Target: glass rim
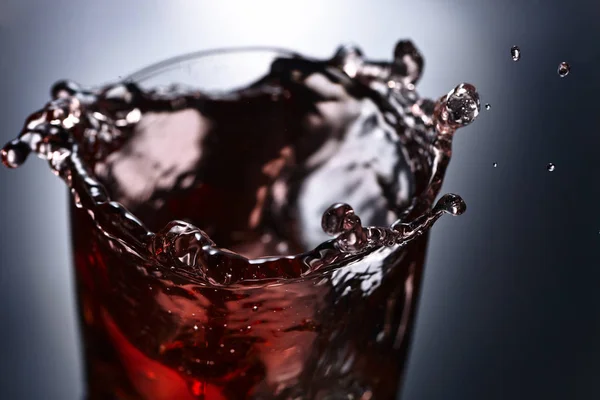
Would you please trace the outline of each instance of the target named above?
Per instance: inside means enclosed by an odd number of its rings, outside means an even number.
[[[140,82],[156,76],[166,71],[180,63],[191,61],[207,57],[229,54],[242,53],[274,53],[295,58],[312,59],[305,55],[289,49],[272,46],[233,46],[229,47],[219,47],[191,52],[167,58],[144,67],[122,78],[121,81],[126,82],[134,81]]]

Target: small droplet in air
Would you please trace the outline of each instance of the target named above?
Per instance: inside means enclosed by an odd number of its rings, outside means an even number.
[[[557,69],[558,74],[561,78],[566,76],[569,74],[570,70],[570,65],[566,62],[561,62],[558,67],[558,71]]]
[[[495,161],[493,164],[494,169],[495,167],[496,169],[498,165]]]
[[[488,103],[485,104],[485,109],[488,110],[490,110],[491,109],[491,105]]]
[[[553,172],[555,169],[555,164],[551,163],[550,162],[547,166],[547,170],[550,172]]]
[[[519,47],[515,45],[511,47],[511,56],[513,61],[519,61],[521,56],[521,52]]]

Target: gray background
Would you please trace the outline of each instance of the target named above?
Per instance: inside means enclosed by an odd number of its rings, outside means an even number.
[[[461,194],[468,203],[468,213],[458,218],[443,218],[433,230],[417,328],[403,398],[407,400],[530,399],[599,399],[600,395],[600,229],[598,165],[600,90],[600,3],[596,1],[439,0],[389,1],[126,1],[0,0],[0,141],[7,141],[18,133],[24,117],[47,101],[49,85],[61,77],[92,84],[113,80],[157,60],[198,49],[255,44],[291,47],[311,55],[328,56],[341,42],[354,41],[361,45],[368,56],[387,59],[397,38],[411,38],[423,52],[427,64],[419,92],[435,98],[464,80],[476,84],[484,101],[493,104],[473,125],[459,132],[444,190]],[[18,171],[0,170],[0,399],[79,400],[82,389],[71,280],[65,189],[42,162],[30,162]],[[572,74],[561,80],[555,70],[562,60],[572,63]],[[523,49],[521,62],[510,61],[509,48],[515,43]],[[557,164],[554,173],[545,170],[548,162]]]

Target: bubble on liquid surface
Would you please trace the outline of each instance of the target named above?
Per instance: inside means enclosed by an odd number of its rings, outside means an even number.
[[[521,51],[519,47],[515,45],[511,47],[511,56],[513,61],[519,61],[521,56]]]
[[[549,172],[553,172],[554,171],[556,167],[555,168],[555,164],[551,163],[548,163],[547,165],[547,169]]]
[[[466,83],[462,83],[449,92],[445,100],[445,110],[447,114],[447,121],[453,125],[461,126],[465,126],[471,123],[478,115],[480,111],[480,100],[476,89],[473,85]]]
[[[558,67],[558,69],[557,71],[559,76],[562,77],[566,77],[569,73],[571,68],[569,64],[566,62],[561,62]]]

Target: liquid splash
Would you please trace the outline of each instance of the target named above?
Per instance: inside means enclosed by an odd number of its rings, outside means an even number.
[[[269,60],[268,72],[240,88],[218,93],[180,86],[146,85],[141,72],[126,80],[98,88],[87,88],[66,80],[56,83],[51,90],[52,101],[27,119],[20,136],[2,149],[2,162],[11,169],[20,166],[32,153],[49,163],[51,170],[65,181],[72,193],[73,243],[90,393],[101,399],[119,394],[130,399],[256,399],[329,398],[386,399],[395,398],[408,352],[426,249],[426,233],[442,214],[461,215],[467,207],[459,196],[446,193],[436,202],[451,155],[454,131],[474,121],[480,110],[479,96],[472,85],[462,83],[436,101],[420,97],[415,88],[424,68],[423,58],[411,41],[399,41],[390,60],[371,60],[356,46],[342,46],[330,60],[315,60],[284,51]]]
[[[363,226],[360,218],[348,204],[333,204],[322,216],[322,230],[334,238],[305,253],[288,258],[289,262],[282,269],[279,257],[263,257],[252,259],[218,247],[204,231],[187,222],[173,221],[156,232],[150,230],[122,204],[112,200],[109,191],[93,174],[93,166],[127,143],[132,130],[147,113],[183,110],[200,105],[207,98],[203,92],[178,88],[145,90],[133,82],[120,82],[97,89],[85,88],[71,81],[60,81],[51,88],[52,100],[41,110],[33,114],[27,119],[19,137],[6,145],[1,151],[2,161],[8,168],[15,168],[24,163],[31,153],[48,162],[52,171],[66,182],[71,191],[76,207],[86,210],[102,233],[127,251],[144,259],[151,257],[165,264],[173,264],[202,280],[214,285],[227,285],[255,280],[297,278],[364,253],[383,248],[400,248],[425,232],[442,214],[459,215],[465,211],[466,205],[459,196],[452,194],[444,195],[434,206],[433,201],[441,186],[446,167],[450,159],[452,138],[456,130],[473,122],[480,112],[479,96],[474,86],[463,82],[437,101],[420,98],[414,89],[424,67],[423,58],[411,41],[399,41],[394,50],[392,62],[368,60],[358,47],[350,45],[340,47],[329,61],[310,60],[310,68],[331,73],[337,69],[358,85],[379,93],[395,107],[386,114],[392,124],[402,124],[407,127],[400,141],[426,154],[431,163],[428,183],[411,201],[399,219],[388,227]],[[519,48],[512,48],[513,58],[519,57]]]

